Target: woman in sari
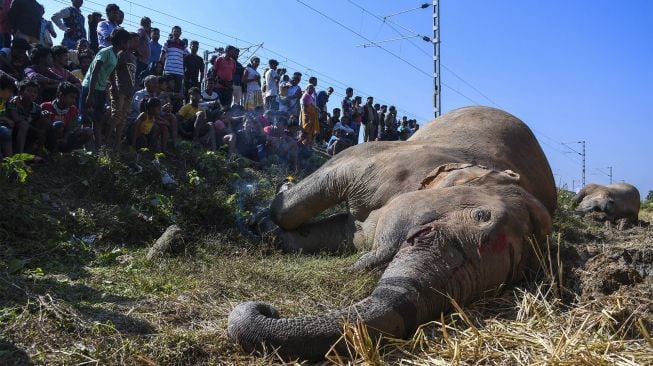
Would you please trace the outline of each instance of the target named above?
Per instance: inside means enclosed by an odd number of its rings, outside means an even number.
[[[301,99],[301,118],[302,128],[304,135],[302,138],[302,143],[310,147],[312,144],[315,137],[319,132],[318,110],[316,104],[316,100],[312,97],[315,93],[315,89],[313,85],[309,84],[306,89]]]

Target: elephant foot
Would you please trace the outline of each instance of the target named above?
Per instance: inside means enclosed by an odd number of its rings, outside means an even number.
[[[384,270],[392,259],[395,253],[387,253],[390,255],[381,255],[375,251],[371,251],[364,254],[353,264],[345,269],[346,272],[355,273],[353,272]]]
[[[278,226],[271,220],[270,215],[270,208],[265,208],[252,215],[248,220],[247,225],[251,232],[253,232],[255,235],[262,236],[272,233],[279,230]]]

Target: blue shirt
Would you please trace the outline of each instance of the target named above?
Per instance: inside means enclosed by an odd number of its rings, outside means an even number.
[[[153,62],[157,62],[160,60],[160,56],[162,48],[162,45],[157,42],[151,41],[150,42],[150,58],[149,62],[151,63]]]

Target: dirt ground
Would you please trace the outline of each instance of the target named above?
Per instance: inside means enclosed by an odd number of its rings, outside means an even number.
[[[617,293],[637,293],[649,299],[653,299],[653,228],[649,223],[641,221],[636,225],[629,225],[622,223],[612,224],[608,222],[603,223],[603,227],[596,231],[592,239],[578,243],[566,242],[563,247],[563,261],[567,278],[566,286],[580,296],[581,302],[590,301]],[[653,330],[653,302],[629,310],[644,321],[646,327],[649,331]]]

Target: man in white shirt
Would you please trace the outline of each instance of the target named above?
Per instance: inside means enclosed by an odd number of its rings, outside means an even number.
[[[277,102],[277,97],[279,93],[279,77],[276,70],[278,66],[278,61],[274,59],[269,59],[269,69],[266,71],[264,76],[265,80],[265,109],[279,110],[279,106]]]

